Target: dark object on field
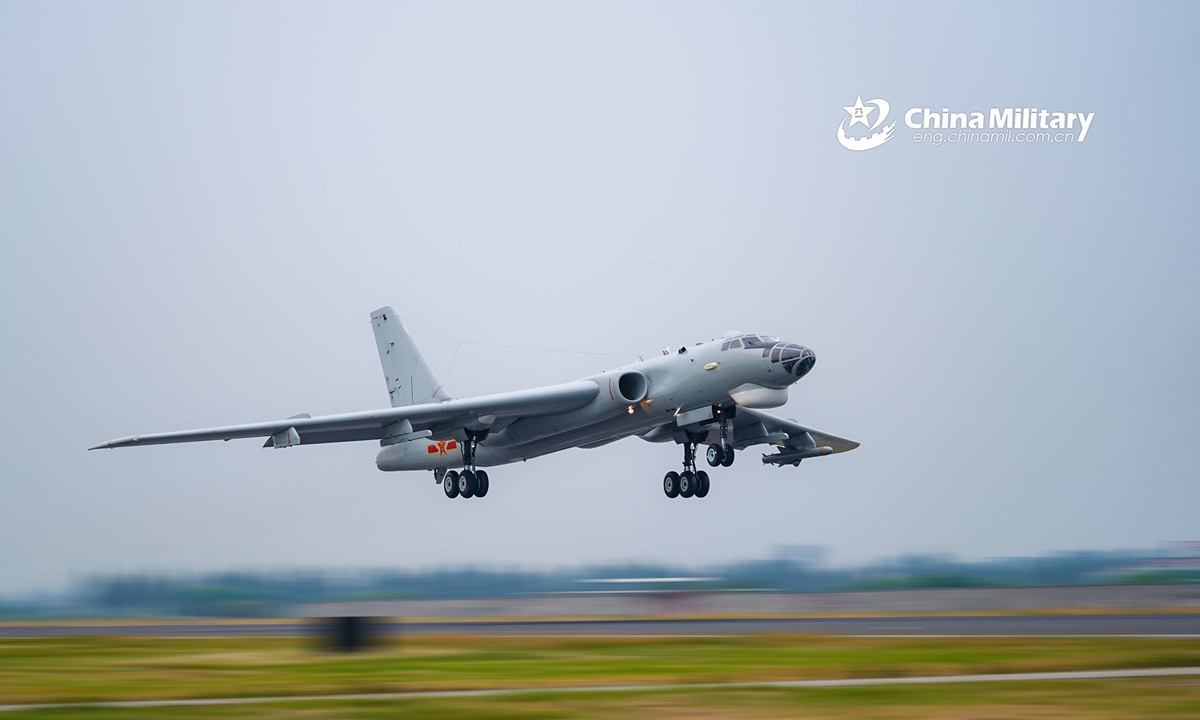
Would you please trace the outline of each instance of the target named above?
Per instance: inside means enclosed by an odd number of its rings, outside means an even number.
[[[319,642],[325,649],[336,652],[356,652],[369,649],[379,644],[383,634],[380,618],[353,616],[319,618],[316,622]]]

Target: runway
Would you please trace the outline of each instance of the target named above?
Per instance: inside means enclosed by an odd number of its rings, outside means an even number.
[[[480,620],[389,622],[380,624],[386,633],[408,635],[464,634],[480,635],[597,636],[712,636],[772,633],[801,633],[855,636],[1145,636],[1200,636],[1200,613],[1112,614],[900,616],[844,617],[649,619],[625,620]],[[0,624],[0,638],[91,636],[189,637],[298,637],[314,633],[314,623],[303,620],[256,621],[105,621]]]
[[[1112,670],[931,676],[709,683],[692,683],[533,687],[475,690],[426,691],[284,696],[244,696],[240,697],[20,704],[0,705],[0,712],[77,709],[133,709],[187,707],[215,707],[260,704],[280,704],[414,700],[452,698],[489,698],[535,694],[685,692],[713,690],[803,689],[1013,682],[1108,681],[1126,679],[1193,677],[1200,674],[1200,667],[1168,667]]]

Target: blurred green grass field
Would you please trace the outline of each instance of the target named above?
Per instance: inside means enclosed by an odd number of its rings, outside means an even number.
[[[422,636],[391,642],[369,652],[345,654],[322,653],[306,640],[257,638],[51,638],[0,640],[0,704],[397,692],[433,690],[822,679],[1200,666],[1200,638],[893,638],[763,635],[757,636],[675,638]],[[196,708],[70,708],[13,713],[3,717],[377,718],[402,715],[441,718],[508,717],[796,717],[889,718],[1200,717],[1200,678],[822,689],[707,689],[621,693],[586,692],[496,697],[307,702]]]

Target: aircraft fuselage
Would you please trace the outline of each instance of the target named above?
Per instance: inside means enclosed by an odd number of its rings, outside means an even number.
[[[802,377],[816,360],[811,350],[801,345],[779,342],[768,336],[742,336],[699,344],[585,378],[596,385],[597,396],[584,407],[563,413],[522,418],[501,426],[482,416],[472,425],[432,429],[432,436],[382,447],[375,464],[384,471],[452,469],[464,467],[462,448],[473,432],[477,438],[475,466],[488,467],[521,461],[572,447],[600,444],[663,427],[686,429],[704,424],[688,422],[690,410],[703,413],[704,408],[742,406],[756,408],[777,407],[787,401],[787,388]]]

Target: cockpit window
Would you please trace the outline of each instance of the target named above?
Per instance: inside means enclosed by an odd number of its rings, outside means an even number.
[[[722,350],[744,348],[763,349],[764,353],[768,352],[771,346],[778,343],[778,339],[772,335],[749,334],[725,341],[722,345]]]
[[[802,354],[801,346],[789,343],[783,346],[781,356],[783,368],[786,372],[791,373],[795,364]]]
[[[784,371],[799,378],[807,374],[815,364],[815,356],[811,350],[804,346],[792,343],[786,343],[774,347],[772,351],[772,361],[777,362],[782,362],[782,367]]]

